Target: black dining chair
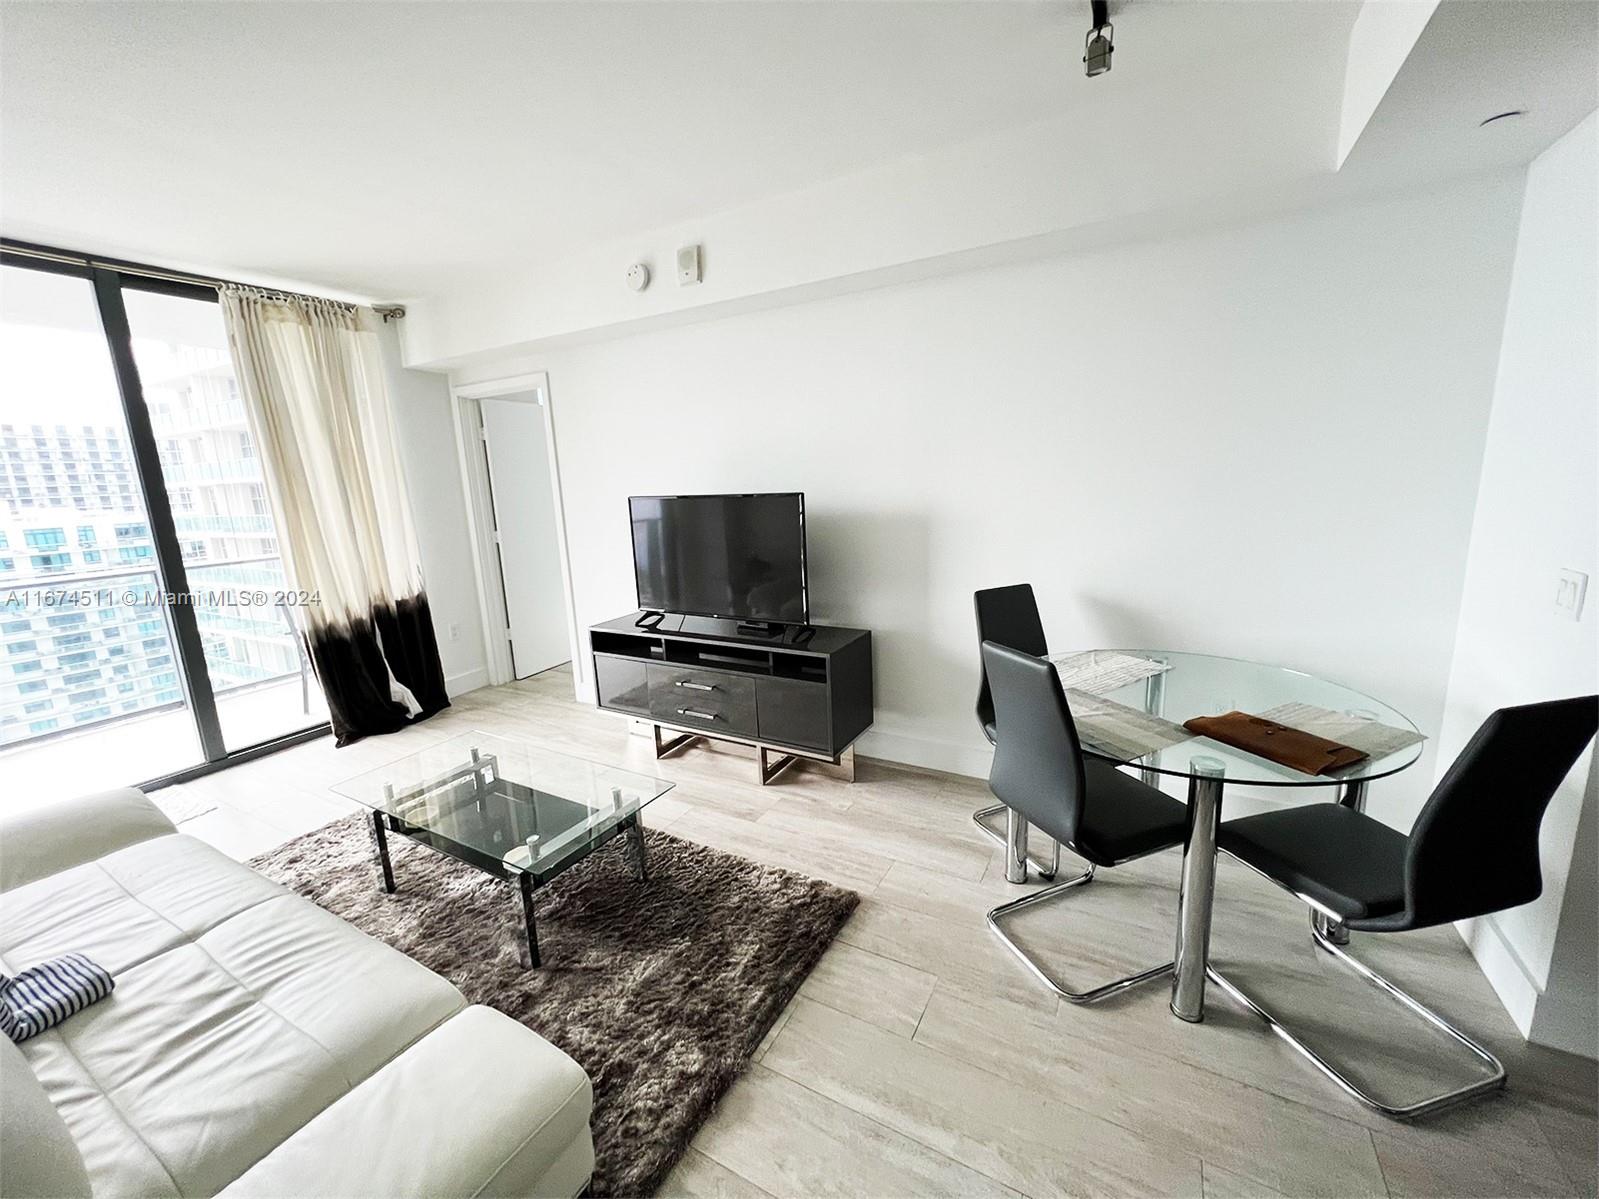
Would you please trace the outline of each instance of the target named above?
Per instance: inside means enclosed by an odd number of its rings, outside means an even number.
[[[1187,807],[1102,761],[1085,759],[1056,669],[1044,659],[987,640],[980,648],[999,729],[989,787],[1008,811],[1008,821],[1028,821],[1088,861],[1083,874],[995,908],[986,914],[988,924],[1015,955],[1054,992],[1073,1003],[1090,1003],[1171,972],[1172,961],[1082,992],[1072,992],[1055,979],[1005,931],[1002,921],[1019,910],[1049,901],[1092,881],[1096,868],[1120,865],[1180,844],[1184,839]]]
[[[979,590],[973,594],[979,645],[991,642],[1040,658],[1047,655],[1047,644],[1032,585],[1024,583]],[[984,735],[991,745],[996,741],[995,711],[987,671],[980,658],[980,682],[976,705],[976,714]],[[1005,844],[1005,837],[987,825],[986,820],[1005,812],[1005,805],[1000,804],[976,810],[971,818],[983,833],[1001,845]],[[1059,868],[1060,844],[1054,842],[1050,867],[1034,860],[1032,864],[1041,879],[1049,881],[1056,877]]]
[[[1558,788],[1599,727],[1599,697],[1589,696],[1500,709],[1489,716],[1435,788],[1406,836],[1350,807],[1325,802],[1223,822],[1218,847],[1350,930],[1378,933],[1402,932],[1490,914],[1533,901],[1543,889],[1537,840],[1543,815]],[[1317,923],[1311,931],[1316,944],[1469,1049],[1491,1071],[1487,1078],[1405,1105],[1390,1104],[1354,1083],[1279,1022],[1261,1002],[1211,967],[1207,974],[1355,1099],[1386,1115],[1402,1119],[1416,1117],[1504,1085],[1506,1072],[1499,1060],[1484,1047],[1339,947]]]

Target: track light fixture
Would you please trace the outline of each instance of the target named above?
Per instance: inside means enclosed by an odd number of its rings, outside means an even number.
[[[1108,0],[1091,0],[1092,26],[1085,38],[1084,64],[1087,76],[1091,78],[1110,71],[1112,63],[1114,29],[1108,18]]]

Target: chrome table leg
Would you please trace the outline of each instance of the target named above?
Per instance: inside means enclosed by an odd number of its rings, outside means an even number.
[[[1224,781],[1224,763],[1219,759],[1199,755],[1191,760],[1194,771],[1189,784],[1186,837],[1181,868],[1174,975],[1170,1007],[1175,1016],[1196,1024],[1202,1020],[1217,857],[1217,838]]]
[[[644,828],[639,814],[634,814],[627,833],[634,860],[634,868],[635,878],[639,881],[648,881],[648,872]]]
[[[541,956],[537,936],[533,896],[534,884],[531,876],[526,873],[520,873],[517,883],[521,898],[527,950],[527,962],[529,968],[539,968],[541,964]]]
[[[388,847],[385,826],[385,813],[375,808],[372,813],[373,819],[372,827],[376,852],[381,870],[382,879],[385,892],[394,893],[396,889]]]

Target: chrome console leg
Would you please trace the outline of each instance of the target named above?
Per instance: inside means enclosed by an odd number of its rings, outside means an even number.
[[[1054,978],[1014,940],[1005,931],[1002,922],[1006,917],[1025,908],[1061,897],[1071,889],[1088,884],[1094,877],[1095,867],[1090,863],[1081,875],[999,906],[988,912],[986,918],[988,925],[1034,976],[1062,998],[1077,1004],[1092,1003],[1167,974],[1173,969],[1173,962],[1168,962],[1082,992],[1071,991]]]
[[[1314,935],[1325,938],[1335,945],[1344,946],[1349,943],[1350,935],[1346,926],[1336,918],[1311,908],[1310,913],[1311,927]],[[1358,812],[1364,812],[1366,804],[1367,781],[1363,779],[1344,783],[1337,802]]]
[[[984,822],[1008,811],[1004,804],[997,804],[992,806],[978,810],[972,814],[972,820],[983,833],[997,844],[1002,846],[1006,844],[1006,837]],[[1059,842],[1053,842],[1050,865],[1046,867],[1042,859],[1037,857],[1030,857],[1029,862],[1035,874],[1044,881],[1053,881],[1058,871],[1060,852]]]
[[[1199,755],[1190,762],[1195,772],[1190,779],[1186,820],[1187,830],[1181,869],[1174,974],[1170,1006],[1172,1013],[1185,1021],[1198,1023],[1203,1020],[1203,1006],[1216,868],[1218,830],[1224,779],[1224,764],[1220,759]]]
[[[1488,1067],[1490,1073],[1480,1080],[1409,1104],[1393,1105],[1366,1091],[1338,1070],[1274,1017],[1263,1005],[1213,968],[1208,970],[1209,976],[1230,996],[1263,1020],[1273,1032],[1284,1040],[1345,1092],[1364,1105],[1386,1116],[1397,1119],[1411,1119],[1434,1112],[1480,1094],[1503,1088],[1507,1076],[1504,1066],[1494,1054],[1392,983],[1347,953],[1335,942],[1318,932],[1314,936],[1317,945],[1469,1050],[1476,1059]]]

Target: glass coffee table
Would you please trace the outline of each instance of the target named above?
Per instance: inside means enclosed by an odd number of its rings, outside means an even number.
[[[529,966],[540,966],[532,892],[620,835],[628,836],[636,878],[648,877],[641,810],[674,787],[671,782],[568,756],[495,735],[475,732],[449,739],[334,786],[333,791],[372,809],[371,833],[385,891],[396,891],[386,834],[397,833],[487,873],[514,882],[521,894]]]

